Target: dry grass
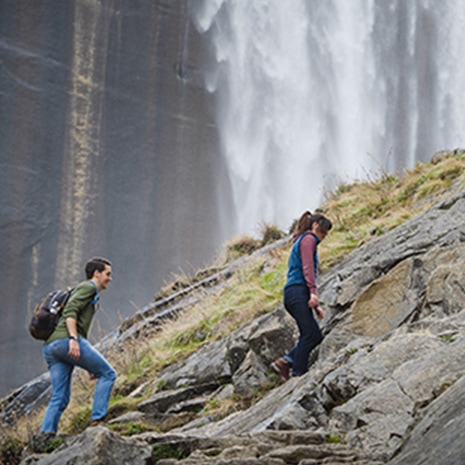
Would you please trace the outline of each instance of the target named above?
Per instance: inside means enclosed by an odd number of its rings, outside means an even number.
[[[420,163],[400,177],[386,174],[374,181],[341,185],[333,192],[329,193],[321,209],[334,222],[334,227],[321,249],[323,267],[331,267],[359,245],[394,228],[448,196],[453,192],[463,188],[465,184],[465,151],[456,151],[443,156],[430,163]]]

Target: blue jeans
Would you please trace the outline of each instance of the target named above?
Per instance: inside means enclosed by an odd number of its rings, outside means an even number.
[[[52,387],[52,395],[42,422],[41,431],[57,433],[60,418],[69,403],[71,390],[71,380],[74,367],[78,366],[91,373],[97,378],[92,409],[91,421],[103,419],[107,412],[111,391],[117,375],[115,371],[103,356],[84,338],[79,338],[80,356],[79,360],[73,360],[68,356],[69,346],[69,338],[54,340],[43,347],[43,353],[50,372]]]
[[[284,289],[284,306],[297,323],[300,335],[297,344],[288,354],[283,357],[292,367],[292,376],[300,376],[308,371],[308,361],[310,353],[323,339],[321,331],[313,313],[312,309],[308,307],[309,291],[307,285],[292,285]]]

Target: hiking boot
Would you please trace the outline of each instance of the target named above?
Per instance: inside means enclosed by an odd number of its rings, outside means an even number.
[[[89,423],[89,427],[91,427],[100,426],[105,424],[105,419],[101,419],[97,420],[94,420]]]
[[[288,362],[287,362],[282,358],[278,358],[278,359],[274,361],[271,365],[274,371],[278,373],[285,381],[289,380],[290,376],[290,366]]]

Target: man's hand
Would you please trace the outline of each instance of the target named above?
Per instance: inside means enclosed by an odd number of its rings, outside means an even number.
[[[77,338],[77,323],[75,319],[71,317],[67,317],[65,321],[66,321],[66,326],[70,337],[69,342],[69,350],[68,354],[71,359],[76,360],[80,359],[80,347]]]
[[[74,360],[78,360],[80,357],[80,347],[78,341],[70,338],[69,343],[69,350],[68,354],[70,358]]]

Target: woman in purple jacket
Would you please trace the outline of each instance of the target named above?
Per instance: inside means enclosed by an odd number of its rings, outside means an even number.
[[[324,318],[324,311],[319,305],[317,291],[318,259],[317,246],[327,235],[332,226],[331,220],[320,214],[311,214],[308,210],[299,219],[294,237],[294,244],[289,258],[287,280],[284,290],[284,305],[286,309],[295,320],[298,326],[300,336],[296,346],[286,355],[275,360],[272,364],[273,369],[281,375],[285,380],[289,379],[291,371],[293,376],[300,376],[308,371],[308,365],[309,353],[322,341],[322,334],[313,312],[319,320]]]

